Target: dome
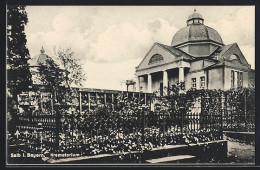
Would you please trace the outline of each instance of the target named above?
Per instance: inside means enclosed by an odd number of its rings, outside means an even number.
[[[53,59],[47,55],[46,56],[45,51],[42,46],[42,49],[40,51],[41,53],[40,54],[33,57],[29,62],[30,65],[33,66],[39,66],[41,64],[45,65],[48,63],[45,61],[50,60],[54,61],[53,60]]]
[[[172,46],[175,46],[190,42],[203,41],[209,41],[217,43],[221,45],[223,45],[223,43],[222,39],[220,35],[217,31],[210,27],[203,25],[205,24],[201,24],[195,25],[197,24],[192,24],[178,31],[174,36],[172,40]]]
[[[219,44],[219,45],[223,45],[223,42],[221,37],[219,33],[215,30],[214,29],[204,25],[204,20],[201,14],[197,13],[196,14],[196,10],[194,10],[194,13],[189,16],[187,22],[187,26],[178,31],[174,36],[172,40],[172,46],[177,46],[185,43],[192,42],[201,41],[205,42],[205,41],[209,42],[213,42]]]

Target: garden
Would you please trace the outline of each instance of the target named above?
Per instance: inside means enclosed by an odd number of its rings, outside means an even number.
[[[202,90],[189,90],[185,93],[182,93],[177,86],[173,86],[165,97],[154,94],[145,94],[129,92],[106,92],[80,91],[79,89],[69,90],[63,89],[54,94],[47,92],[32,91],[26,92],[19,96],[19,101],[20,105],[18,112],[16,130],[8,133],[8,152],[12,160],[20,159],[24,163],[28,163],[32,159],[37,160],[41,163],[47,163],[62,159],[86,156],[105,155],[114,155],[116,160],[120,162],[130,161],[130,163],[139,163],[143,162],[142,153],[166,146],[175,145],[189,145],[223,140],[223,129],[232,123],[232,127],[239,129],[236,125],[241,125],[244,119],[237,119],[239,116],[245,119],[245,115],[240,115],[234,111],[246,109],[238,101],[251,106],[252,102],[252,96],[245,98],[245,93],[253,95],[252,89],[241,89],[240,91]],[[254,113],[252,108],[247,107],[247,120],[243,125],[255,123],[250,120]],[[235,115],[231,121],[226,115]]]

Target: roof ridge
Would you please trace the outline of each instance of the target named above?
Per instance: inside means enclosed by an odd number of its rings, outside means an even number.
[[[226,50],[225,48],[225,52],[220,56],[223,56],[235,43],[231,43],[233,44],[226,45],[224,46],[229,46]],[[222,45],[222,47],[223,47],[223,46]]]
[[[155,42],[145,55],[145,56],[141,61],[137,67],[136,65],[137,70],[139,67],[143,62],[147,56],[151,51],[156,44],[157,44],[159,43]]]
[[[207,37],[207,39],[210,39],[208,30],[206,25],[204,25],[204,27]]]
[[[174,50],[179,52],[179,49],[172,46],[170,46],[163,44],[157,43],[157,44],[165,49],[175,56],[180,57],[174,53],[169,49],[167,47],[174,49]],[[181,52],[180,51],[180,56],[182,56]]]
[[[219,36],[221,40],[222,44],[224,44],[224,43],[221,36],[216,29],[213,28],[206,25],[204,26],[208,28],[209,28],[217,32],[220,36]],[[208,30],[207,29],[207,31],[208,31]],[[209,38],[209,37],[208,36],[208,38]]]

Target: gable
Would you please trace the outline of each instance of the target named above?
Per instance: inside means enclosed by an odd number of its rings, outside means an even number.
[[[237,43],[234,43],[230,48],[225,51],[226,52],[222,54],[222,56],[225,60],[226,61],[232,62],[233,63],[237,65],[241,64],[241,65],[249,67],[249,65],[246,59],[241,51],[238,46]]]
[[[176,49],[175,51],[165,48],[164,45],[158,44],[160,43],[155,43],[138,66],[136,69],[136,71],[145,69],[153,67],[162,65],[176,61],[180,60],[182,55],[181,51],[180,51]]]

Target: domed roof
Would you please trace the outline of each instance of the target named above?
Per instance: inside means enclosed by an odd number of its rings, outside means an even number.
[[[202,41],[213,41],[217,43],[222,45],[223,43],[222,39],[220,35],[217,31],[210,27],[206,26],[202,24],[198,25],[192,24],[178,31],[174,36],[172,40],[172,44],[170,45],[174,46],[182,44],[187,42]]]
[[[188,18],[188,20],[195,19],[203,19],[202,15],[198,13],[196,13],[196,9],[193,14],[191,14]]]
[[[53,59],[47,55],[46,56],[45,51],[42,46],[42,49],[40,51],[41,53],[40,54],[33,57],[29,63],[31,66],[39,66],[40,64],[45,65],[48,63],[45,61],[50,60],[54,61],[53,60]]]
[[[200,41],[212,41],[219,44],[223,45],[223,43],[222,39],[220,35],[217,31],[210,27],[204,25],[204,21],[203,16],[195,12],[193,14],[188,17],[187,24],[188,26],[181,29],[175,34],[172,40],[172,46],[175,46],[189,42]]]

